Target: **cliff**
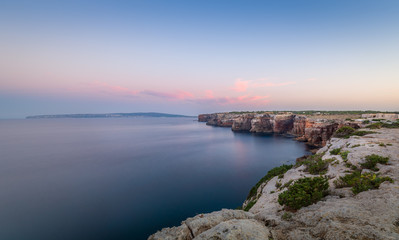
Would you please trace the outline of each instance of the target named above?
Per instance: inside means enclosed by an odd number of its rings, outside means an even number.
[[[360,130],[337,138],[338,134],[325,142],[325,146],[314,155],[297,159],[296,166],[283,166],[270,171],[251,191],[242,207],[249,212],[238,210],[223,210],[206,214],[201,214],[183,221],[180,227],[166,228],[150,236],[148,240],[169,239],[193,240],[202,239],[287,239],[291,240],[308,239],[399,239],[399,129],[378,129],[371,132],[369,128]],[[249,129],[248,121],[252,121],[250,131],[254,128],[262,132],[289,132],[306,138],[312,135],[318,135],[317,143],[322,143],[340,123],[328,123],[308,122],[305,118],[296,116],[292,117],[284,116],[279,117],[255,116],[242,116],[234,122],[235,130]],[[308,188],[312,189],[307,196]],[[308,184],[313,181],[316,185]],[[292,128],[289,127],[293,120]]]
[[[231,127],[233,131],[240,131],[256,133],[268,133],[289,134],[297,137],[298,140],[306,142],[310,145],[319,147],[323,147],[337,129],[342,126],[349,126],[359,128],[359,124],[353,122],[340,120],[309,119],[304,116],[301,116],[293,114],[276,114],[232,113],[215,113],[213,114],[202,114],[198,116],[198,121],[202,122],[206,122],[207,125],[223,127]]]

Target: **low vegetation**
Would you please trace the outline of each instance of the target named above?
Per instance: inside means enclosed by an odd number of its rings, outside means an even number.
[[[348,126],[344,126],[340,128],[334,133],[334,137],[343,138],[351,136],[351,134],[353,134],[356,130],[353,128]]]
[[[381,122],[373,123],[369,125],[366,126],[366,128],[374,129],[387,128],[399,128],[399,122],[397,121],[398,122],[389,123],[385,123]]]
[[[296,182],[287,188],[289,189],[278,195],[278,201],[280,205],[284,205],[288,209],[296,210],[310,205],[319,201],[328,194],[328,187],[329,189],[328,179],[325,177],[312,177],[314,178],[306,177],[308,178],[303,178],[296,181]]]
[[[246,206],[244,209],[244,211],[248,211],[256,204],[256,200],[254,201],[250,201]]]
[[[366,169],[370,169],[374,171],[379,171],[379,170],[376,166],[377,163],[383,164],[387,164],[389,160],[389,157],[384,157],[379,155],[373,154],[365,157],[365,162],[363,163],[361,163],[361,167]]]
[[[331,149],[330,154],[334,155],[338,155],[340,153],[341,149],[342,148],[337,148],[332,150]]]
[[[344,152],[340,152],[339,154],[345,162],[346,161],[348,160],[348,154],[351,152],[347,151],[342,151]]]
[[[358,170],[339,178],[338,180],[334,181],[335,186],[338,188],[348,187],[352,187],[352,192],[355,194],[372,189],[378,189],[381,183],[388,181],[392,183],[394,181],[389,177],[379,177],[378,174],[373,173],[369,173],[361,174],[361,170]]]
[[[363,136],[369,134],[376,133],[372,131],[356,130],[353,128],[348,126],[344,126],[340,128],[334,133],[333,137],[342,138],[348,138],[351,136]]]
[[[370,131],[358,130],[354,132],[354,134],[353,132],[351,136],[364,136],[368,134],[372,134],[377,132]]]
[[[284,212],[284,213],[281,217],[282,220],[284,220],[288,221],[292,219],[292,213],[286,212]]]
[[[254,187],[252,187],[247,197],[247,199],[249,199],[257,195],[257,190],[262,184],[263,183],[268,181],[274,177],[283,174],[293,167],[293,165],[281,165],[283,166],[276,167],[270,170]]]
[[[330,154],[335,155],[340,155],[344,161],[346,161],[349,159],[347,158],[349,153],[350,153],[349,151],[345,151],[341,152],[341,149],[343,148],[337,148],[332,150],[331,149]]]
[[[324,160],[321,158],[325,155],[323,154],[314,154],[316,155],[311,155],[309,156],[305,159],[299,162],[298,162],[296,166],[305,165],[306,167],[305,171],[309,172],[309,173],[314,175],[321,174],[325,174],[327,171],[329,164],[329,163],[333,161],[333,159],[330,159]]]

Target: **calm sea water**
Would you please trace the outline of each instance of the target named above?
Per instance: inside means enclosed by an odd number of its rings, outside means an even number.
[[[48,119],[0,120],[0,239],[14,240],[111,239],[146,239],[148,235],[163,227],[178,225],[183,220],[196,214],[240,206],[251,188],[270,169],[284,163],[292,163],[298,157],[307,153],[305,145],[289,138],[272,135],[256,136],[246,133],[234,133],[228,128],[209,127],[190,118],[124,118],[120,119]]]

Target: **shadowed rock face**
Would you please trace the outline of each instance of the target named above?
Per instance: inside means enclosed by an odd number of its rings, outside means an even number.
[[[215,113],[213,114],[202,114],[201,116],[201,120],[207,119],[206,123],[207,125],[223,127],[232,127],[234,119],[236,119],[240,117],[241,116],[240,114],[220,113]]]
[[[240,114],[226,113],[215,113],[213,114],[202,114],[198,116],[198,121],[207,122],[207,125],[226,127],[231,127],[233,131],[240,131],[256,133],[269,133],[288,134],[296,136],[298,140],[307,142],[310,145],[319,147],[324,146],[338,128],[342,126],[350,126],[356,128],[360,128],[356,123],[337,121],[329,121],[321,120],[317,121],[308,119],[304,116],[299,116],[292,114],[260,114],[244,113]]]
[[[198,121],[201,122],[205,122],[209,121],[212,115],[213,114],[202,114],[198,115]]]
[[[250,131],[252,126],[251,122],[254,117],[254,115],[252,114],[246,114],[233,120],[232,129],[234,131]]]
[[[293,128],[293,127],[295,116],[296,115],[290,114],[286,115],[275,115],[274,118],[274,125],[273,132],[278,133],[290,133]]]
[[[274,116],[267,114],[264,114],[260,115],[256,115],[256,117],[255,118],[251,120],[251,127],[250,132],[257,133],[273,133],[274,131]]]

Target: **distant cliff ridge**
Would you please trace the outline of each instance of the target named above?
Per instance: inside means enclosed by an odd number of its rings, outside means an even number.
[[[136,113],[117,113],[95,114],[67,114],[45,115],[37,115],[25,117],[28,119],[47,118],[116,118],[137,117],[175,117],[190,118],[194,118],[194,116],[179,115],[175,114],[171,114],[152,112],[140,112]]]
[[[245,113],[215,113],[213,114],[202,114],[198,116],[198,121],[204,122],[208,125],[223,127],[231,127],[233,131],[245,131],[255,133],[270,133],[289,134],[297,137],[298,140],[306,142],[310,145],[320,147],[324,146],[338,128],[344,126],[349,126],[355,128],[360,128],[360,123],[342,120],[311,119],[304,116],[288,113],[286,114],[267,114]]]

